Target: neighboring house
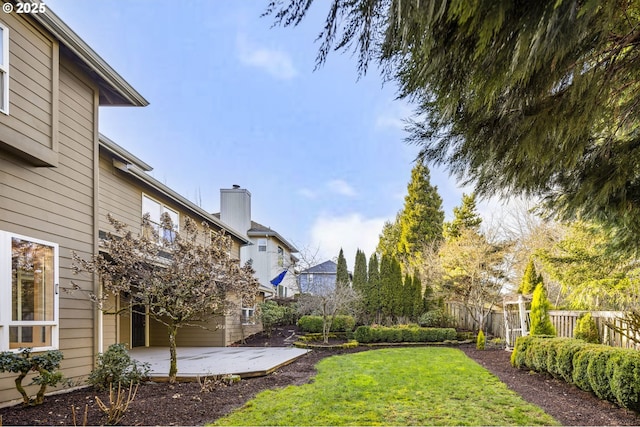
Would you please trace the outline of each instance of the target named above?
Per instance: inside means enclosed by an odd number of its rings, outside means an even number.
[[[235,185],[230,189],[220,189],[220,206],[221,212],[217,215],[221,221],[240,231],[245,231],[252,244],[241,249],[241,263],[251,260],[252,264],[262,288],[273,290],[275,295],[281,297],[292,297],[299,292],[293,270],[298,260],[293,254],[299,251],[278,233],[270,228],[251,220],[251,193],[247,190]],[[275,288],[270,282],[285,271],[287,271],[280,283]]]
[[[198,224],[206,222],[212,232],[223,232],[232,238],[233,244],[231,256],[240,261],[241,248],[251,242],[244,233],[233,229],[219,219],[183,197],[149,175],[151,167],[103,135],[100,135],[100,169],[99,214],[100,238],[107,231],[113,231],[107,220],[107,214],[111,214],[117,219],[127,224],[130,230],[135,233],[141,232],[141,219],[143,214],[149,213],[151,221],[159,227],[161,213],[168,213],[178,232],[187,215]],[[223,318],[213,319],[205,325],[206,329],[198,327],[183,327],[177,337],[177,346],[226,346],[247,336],[261,331],[263,327],[252,317],[255,307],[239,307],[236,312]],[[131,347],[144,346],[168,346],[168,334],[165,326],[144,315],[131,312],[121,315],[104,315],[102,319],[104,348],[109,344],[124,342]],[[174,230],[159,230],[161,235],[171,234]],[[270,289],[261,291],[258,300],[264,300],[264,294]],[[116,306],[126,301],[111,302]],[[202,236],[203,244],[209,236]]]
[[[337,264],[333,261],[329,260],[300,272],[298,276],[298,284],[301,292],[313,294],[315,289],[326,289],[335,286],[337,278]]]
[[[98,284],[89,276],[74,276],[71,268],[73,252],[88,259],[98,250],[98,175],[99,147],[98,116],[101,105],[145,106],[148,102],[47,7],[46,12],[31,14],[1,13],[0,19],[0,351],[31,347],[36,351],[59,349],[64,353],[61,369],[67,379],[78,380],[88,375],[95,364],[95,356],[102,344],[99,339],[100,317],[95,305],[89,301],[86,294],[98,291]],[[17,398],[14,381],[15,374],[0,374],[0,404]],[[80,291],[71,291],[71,280],[79,287]]]

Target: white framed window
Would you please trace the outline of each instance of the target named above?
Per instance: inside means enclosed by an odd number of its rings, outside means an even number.
[[[0,231],[0,291],[3,295],[0,299],[0,350],[17,350],[21,348],[29,347],[37,351],[57,349],[59,345],[59,294],[58,290],[59,276],[59,248],[58,244],[2,231]]]
[[[142,215],[149,214],[152,227],[157,231],[159,238],[159,244],[164,239],[171,242],[175,239],[175,234],[179,229],[179,213],[156,200],[144,194],[142,196]],[[170,229],[161,227],[161,217],[164,212],[168,214],[172,222],[173,227]]]
[[[255,307],[247,308],[243,307],[241,313],[241,321],[243,325],[255,325],[256,321],[255,320]]]
[[[279,268],[284,266],[284,251],[282,247],[278,246],[277,249],[277,260]]]
[[[258,251],[261,252],[266,252],[267,250],[267,239],[261,238],[262,239],[258,239]]]
[[[0,51],[0,113],[9,114],[9,28],[0,21],[0,44],[1,42]]]

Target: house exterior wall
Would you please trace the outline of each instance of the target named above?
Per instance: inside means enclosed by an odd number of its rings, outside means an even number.
[[[61,368],[66,378],[77,379],[89,374],[94,362],[96,311],[86,294],[95,290],[91,278],[72,275],[72,251],[89,258],[96,247],[95,222],[96,190],[95,173],[98,143],[97,124],[98,88],[72,64],[58,55],[58,44],[25,17],[13,14],[2,14],[0,20],[10,28],[10,80],[9,115],[0,114],[0,230],[59,244],[59,348],[64,355]],[[0,403],[19,398],[15,389],[14,374],[0,374]],[[70,291],[72,281],[82,289],[77,291]]]
[[[253,245],[243,246],[241,259],[243,263],[251,259],[256,277],[262,285],[273,290],[273,285],[269,282],[280,274],[285,269],[287,269],[294,264],[291,253],[288,249],[288,246],[273,236],[267,235],[262,237],[256,236],[250,236]],[[278,287],[277,291],[277,295],[283,297],[293,297],[298,291],[296,279],[292,273],[288,272]],[[266,251],[259,251],[259,244],[261,240],[266,240]],[[279,262],[278,248],[282,248],[283,252],[283,261]]]
[[[143,194],[157,201],[179,213],[180,227],[187,215],[199,224],[203,220],[197,217],[175,201],[157,191],[123,171],[114,165],[114,156],[105,149],[101,149],[99,165],[100,175],[99,210],[99,222],[101,231],[113,231],[107,219],[107,214],[111,213],[115,218],[127,224],[134,234],[141,232],[142,204]],[[177,337],[177,346],[224,346],[230,343],[226,340],[225,329],[227,321],[223,319],[212,319],[200,327],[196,326],[180,328]],[[133,347],[131,331],[131,313],[124,313],[118,316],[103,316],[104,341],[102,346],[106,349],[110,345],[116,343],[125,343]],[[147,317],[148,331],[147,346],[168,346],[168,336],[166,326]],[[236,238],[232,238],[232,245],[231,256],[240,260],[240,241]],[[200,243],[205,243],[207,238],[202,232]],[[219,230],[215,224],[210,224],[211,229],[215,231]],[[112,330],[117,331],[116,337],[106,332]],[[116,322],[120,322],[120,326],[116,326]]]
[[[59,55],[58,43],[26,18],[18,14],[1,14],[0,21],[9,28],[10,85],[9,104],[9,115],[3,114],[0,129],[0,140],[5,149],[18,151],[33,164],[56,166],[59,160],[58,105],[59,87]]]

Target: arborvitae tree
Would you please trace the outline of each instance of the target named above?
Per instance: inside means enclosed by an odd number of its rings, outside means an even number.
[[[409,274],[405,274],[402,288],[401,297],[398,307],[398,311],[397,315],[402,318],[406,322],[413,317],[413,276]]]
[[[530,335],[556,335],[556,331],[551,321],[549,313],[551,306],[546,294],[544,283],[538,283],[534,291],[531,305],[530,318],[531,325],[530,330]]]
[[[379,241],[376,251],[382,255],[386,254],[388,255],[397,256],[398,250],[398,246],[400,239],[400,212],[398,212],[394,221],[386,221],[383,227],[383,229],[379,237]]]
[[[361,319],[365,324],[370,317],[367,308],[368,281],[367,278],[367,264],[366,255],[359,248],[356,253],[352,281],[352,287],[360,296],[360,306],[356,311]]]
[[[412,317],[415,322],[424,311],[423,304],[423,299],[422,284],[419,275],[415,274],[413,278],[413,284],[412,305]]]
[[[454,218],[451,222],[445,222],[443,228],[444,237],[447,239],[455,238],[459,237],[462,229],[465,228],[469,228],[478,231],[481,224],[482,220],[476,209],[476,197],[474,192],[470,195],[463,194],[461,206],[453,208]]]
[[[353,288],[359,292],[364,295],[366,293],[367,281],[367,264],[366,255],[359,248],[356,253],[353,275],[352,284]]]
[[[640,88],[638,57],[640,30],[640,3],[633,1],[567,1],[545,0],[530,2],[479,0],[471,2],[358,0],[347,2],[321,2],[330,10],[319,34],[318,66],[323,63],[331,51],[353,49],[358,53],[358,70],[364,74],[371,59],[377,61],[388,77],[399,83],[399,94],[416,102],[418,115],[411,130],[410,141],[422,145],[422,152],[428,159],[447,166],[464,183],[474,183],[479,195],[511,194],[542,195],[555,212],[566,219],[578,217],[602,221],[610,225],[621,243],[637,249],[640,233],[640,181],[637,177],[640,146],[638,139]],[[281,25],[298,25],[312,7],[313,0],[272,0],[266,11]]]
[[[532,258],[527,265],[519,287],[518,289],[518,293],[528,295],[532,294],[538,284],[542,282],[542,277],[537,274],[534,263]]]
[[[380,267],[380,303],[383,317],[388,321],[393,321],[398,317],[398,313],[401,312],[401,308],[402,292],[403,288],[402,284],[403,280],[400,264],[395,257],[387,255],[383,255]]]
[[[350,284],[349,273],[348,273],[346,260],[344,256],[343,249],[341,248],[338,256],[337,263],[336,286],[349,286]]]
[[[403,209],[400,215],[399,221],[400,233],[398,247],[398,256],[405,262],[405,266],[411,265],[419,257],[423,247],[430,243],[441,239],[444,216],[444,212],[442,208],[442,199],[437,191],[437,187],[430,185],[430,172],[424,161],[418,161],[412,170],[410,183],[408,185]]]
[[[365,311],[369,314],[371,319],[375,319],[374,321],[380,323],[380,309],[380,274],[378,257],[376,253],[373,253],[370,258],[368,268],[368,282],[367,291],[365,295]]]

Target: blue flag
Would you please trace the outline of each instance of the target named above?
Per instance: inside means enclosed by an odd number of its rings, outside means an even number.
[[[270,281],[271,284],[277,287],[282,281],[287,272],[287,270],[282,271],[280,274]]]

